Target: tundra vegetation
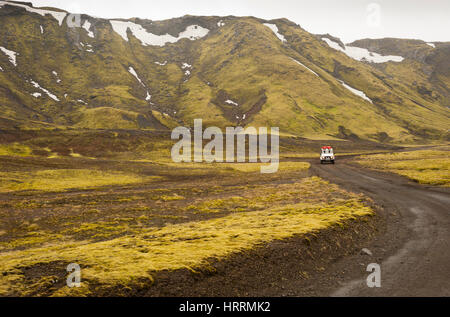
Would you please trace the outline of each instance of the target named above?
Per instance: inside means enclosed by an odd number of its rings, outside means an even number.
[[[277,240],[290,238],[316,232],[332,226],[341,226],[350,220],[367,218],[373,214],[370,199],[347,191],[309,174],[309,162],[298,160],[282,160],[277,174],[260,174],[260,163],[173,163],[170,158],[170,150],[175,141],[171,141],[169,135],[131,131],[62,131],[58,133],[45,131],[32,131],[3,134],[0,159],[1,172],[0,193],[0,294],[27,296],[75,296],[112,294],[127,295],[145,285],[151,286],[158,272],[187,269],[194,271],[208,269],[213,261],[219,261]],[[282,137],[280,147],[295,154],[296,148],[311,152],[316,144],[307,144],[301,139]],[[66,287],[67,267],[70,263],[80,264],[82,271],[81,287]]]
[[[424,150],[405,152],[380,154],[374,155],[364,155],[359,158],[358,163],[364,166],[386,171],[390,171],[409,178],[421,184],[438,185],[446,187],[450,187],[450,162],[448,146],[443,146],[440,151],[436,149],[430,150]]]

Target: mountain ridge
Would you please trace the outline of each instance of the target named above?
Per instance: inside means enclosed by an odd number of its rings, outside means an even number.
[[[266,20],[253,17],[186,16],[160,21],[137,19],[101,19],[82,14],[79,28],[68,28],[65,17],[62,24],[50,14],[41,15],[2,1],[0,5],[1,47],[16,53],[17,67],[10,62],[10,57],[0,51],[0,128],[82,128],[169,129],[178,125],[191,126],[194,118],[202,118],[206,124],[220,126],[279,126],[283,133],[310,138],[359,138],[382,142],[421,142],[425,140],[448,140],[449,106],[448,42],[431,45],[399,39],[395,41],[361,40],[349,44],[337,43],[341,50],[333,48],[332,35],[313,35],[287,19]],[[403,53],[401,62],[368,63],[365,59],[357,60],[349,56],[346,47],[369,58]],[[127,22],[115,30],[112,21]]]

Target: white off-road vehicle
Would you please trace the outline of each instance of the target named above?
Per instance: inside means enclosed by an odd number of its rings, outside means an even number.
[[[330,146],[323,146],[321,149],[320,161],[321,163],[322,164],[326,162],[329,162],[333,164],[335,163],[335,158],[333,148]]]

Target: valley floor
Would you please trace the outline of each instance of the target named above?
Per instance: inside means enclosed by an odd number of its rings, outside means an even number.
[[[449,219],[445,212],[450,192],[445,188],[428,188],[415,184],[399,176],[369,170],[358,165],[353,158],[357,144],[341,145],[343,155],[336,165],[319,165],[311,153],[318,144],[305,145],[306,141],[283,140],[282,145],[290,154],[283,156],[279,173],[262,175],[256,164],[175,164],[167,160],[164,138],[128,135],[121,138],[115,132],[101,140],[87,133],[82,140],[70,135],[39,135],[17,141],[14,136],[0,147],[0,217],[0,295],[5,296],[282,296],[339,295],[449,295],[448,263]],[[382,264],[382,289],[370,289],[365,286],[366,265],[373,262]],[[81,287],[66,287],[67,267],[72,262],[81,266]],[[116,141],[112,152],[105,153],[100,146]],[[393,149],[373,147],[372,152],[384,152]],[[368,248],[373,255],[361,252],[361,248]],[[77,147],[64,148],[71,143]]]

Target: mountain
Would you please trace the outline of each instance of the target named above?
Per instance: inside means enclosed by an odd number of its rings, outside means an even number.
[[[110,20],[83,15],[78,19],[56,8],[35,8],[26,3],[0,1],[0,128],[145,129],[170,129],[179,125],[192,126],[194,118],[203,118],[204,125],[227,126],[279,126],[282,133],[314,139],[362,139],[383,142],[418,142],[449,139],[450,107],[449,93],[450,79],[450,43],[426,43],[422,41],[397,39],[361,40],[347,45],[331,35],[313,35],[287,19],[265,20],[253,17],[188,16],[162,21],[154,21],[135,18]]]

